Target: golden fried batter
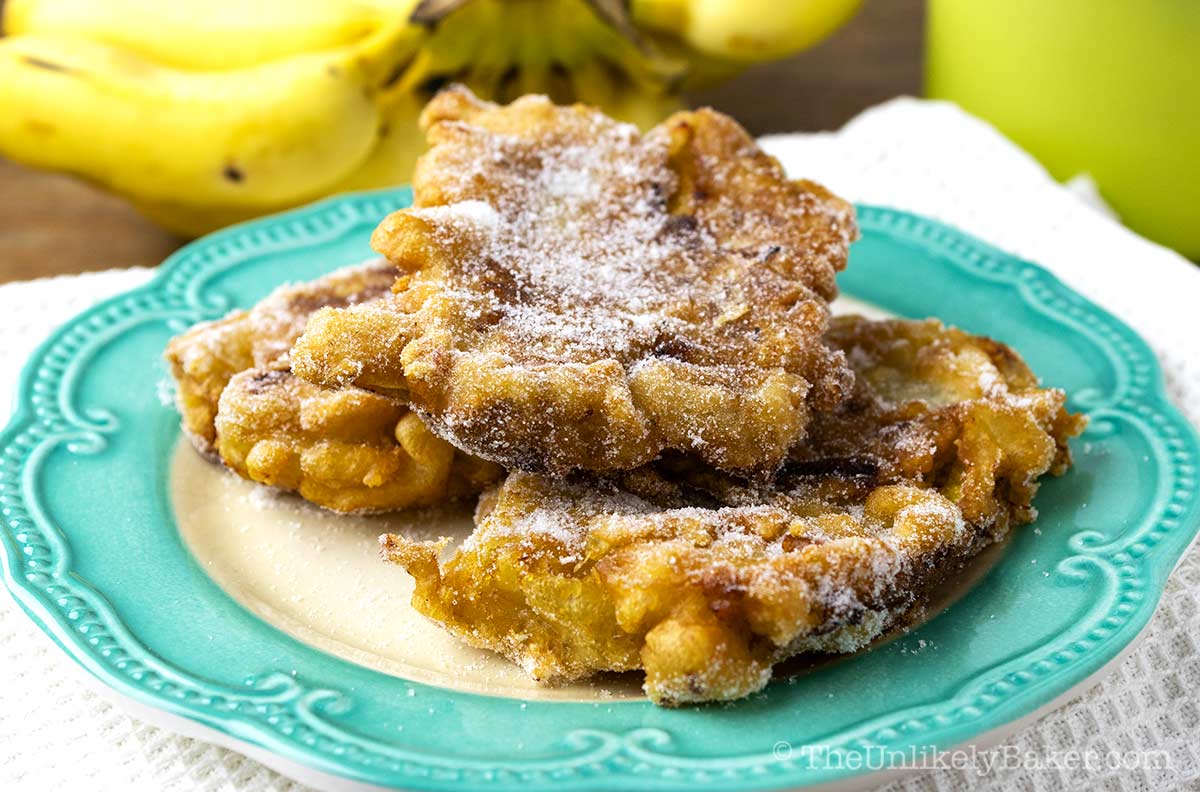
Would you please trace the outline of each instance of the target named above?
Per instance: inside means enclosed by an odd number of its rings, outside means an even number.
[[[352,387],[337,390],[321,388],[280,369],[251,369],[235,375],[221,394],[216,420],[216,449],[223,463],[245,478],[295,492],[311,502],[339,512],[371,512],[437,504],[449,499],[475,495],[501,475],[498,466],[462,453],[431,433],[418,416],[393,399]]]
[[[540,475],[516,472],[480,502],[475,533],[446,561],[438,562],[443,543],[414,542],[399,536],[383,537],[384,556],[406,567],[417,581],[413,605],[472,644],[501,652],[541,680],[579,679],[603,670],[645,669],[645,691],[659,705],[734,699],[764,687],[776,662],[802,651],[845,652],[861,647],[919,601],[928,590],[1015,524],[1033,519],[1032,498],[1041,474],[1063,472],[1070,462],[1066,441],[1082,429],[1083,419],[1066,413],[1062,391],[1042,389],[1017,356],[1000,344],[927,322],[873,321],[852,317],[835,320],[828,338],[848,355],[857,375],[856,393],[832,414],[816,416],[804,451],[787,464],[773,487],[752,486],[690,464],[663,462],[625,474],[617,485],[555,481]]]
[[[177,382],[184,429],[201,452],[216,453],[227,466],[245,478],[298,493],[309,501],[340,512],[378,511],[432,504],[450,498],[473,495],[500,477],[499,467],[464,454],[430,433],[421,420],[399,401],[357,388],[328,390],[299,379],[290,373],[288,351],[312,312],[327,305],[351,305],[386,295],[395,277],[395,269],[383,261],[343,269],[309,283],[281,287],[252,309],[197,326],[171,341],[166,352]]]
[[[291,284],[280,287],[248,311],[236,311],[222,319],[198,324],[169,342],[165,354],[176,383],[183,428],[198,450],[206,454],[214,452],[215,432],[214,421],[220,396],[232,376],[251,368],[287,368],[290,349],[312,313],[324,306],[344,306],[379,298],[388,294],[396,278],[395,269],[382,259],[365,264],[343,268],[310,283]]]
[[[843,357],[822,343],[835,281],[857,232],[852,207],[812,182],[790,180],[732,119],[709,110],[677,114],[645,135],[584,106],[556,107],[543,97],[525,97],[506,107],[479,101],[461,87],[438,94],[421,118],[432,146],[414,176],[415,206],[387,217],[374,233],[373,245],[404,272],[393,298],[351,308],[318,311],[293,351],[294,372],[326,387],[354,384],[389,395],[401,394],[425,417],[433,431],[458,447],[515,468],[560,474],[572,470],[617,471],[647,463],[664,450],[685,451],[722,470],[772,472],[802,436],[812,409],[830,409],[844,396],[851,379]]]

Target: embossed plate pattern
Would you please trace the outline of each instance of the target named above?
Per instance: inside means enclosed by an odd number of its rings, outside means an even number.
[[[368,256],[367,238],[380,217],[410,200],[406,189],[342,197],[214,234],[177,252],[150,284],[98,305],[56,331],[27,364],[11,423],[0,439],[0,504],[5,581],[23,608],[75,660],[118,692],[328,773],[382,785],[437,790],[465,782],[484,789],[733,789],[805,786],[850,775],[851,754],[953,746],[1028,714],[1094,673],[1131,641],[1149,618],[1169,573],[1197,530],[1197,435],[1165,399],[1155,358],[1135,333],[1043,271],[935,222],[889,208],[860,207],[863,236],[841,281],[845,292],[906,316],[931,316],[1014,344],[1049,384],[1069,389],[1072,407],[1092,416],[1072,473],[1043,487],[1037,530],[1023,529],[982,584],[919,630],[872,652],[826,668],[733,705],[663,711],[643,702],[524,702],[421,685],[352,665],[297,642],[244,611],[210,581],[180,543],[167,494],[167,465],[178,434],[176,415],[163,398],[161,351],[168,337],[192,323],[253,302],[283,280],[301,280]]]

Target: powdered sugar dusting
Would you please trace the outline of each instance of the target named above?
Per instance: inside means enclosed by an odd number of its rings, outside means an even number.
[[[670,314],[670,306],[682,299],[695,298],[688,284],[700,283],[707,258],[715,252],[714,240],[700,228],[670,230],[666,201],[678,182],[666,165],[666,140],[659,138],[643,140],[631,126],[596,121],[590,143],[542,149],[532,167],[504,167],[502,190],[487,203],[477,198],[411,210],[412,216],[437,225],[438,238],[447,248],[463,250],[455,269],[466,274],[452,296],[465,305],[480,302],[479,282],[498,272],[513,279],[505,293],[485,289],[479,315],[495,313],[506,339],[524,354],[552,361],[568,354],[596,359],[650,346],[660,333],[678,334],[686,328]],[[528,144],[511,135],[476,136],[476,158],[458,178],[497,180],[495,162],[520,162]],[[733,297],[721,283],[705,298],[726,302]]]
[[[684,123],[704,126],[704,141],[689,149],[714,185],[685,186],[673,160],[677,131],[668,124],[642,136],[635,127],[580,108],[554,108],[542,97],[527,97],[504,109],[476,102],[483,111],[460,121],[447,112],[429,133],[435,145],[418,170],[416,206],[405,213],[427,224],[443,260],[443,285],[460,310],[491,323],[496,333],[489,351],[515,360],[588,362],[612,357],[628,363],[675,340],[672,354],[687,354],[716,345],[751,350],[766,322],[815,341],[823,326],[825,297],[856,233],[852,212],[845,203],[790,186],[776,164],[766,159],[746,134],[724,117],[698,116]],[[775,190],[759,199],[735,181],[752,179]],[[792,309],[764,306],[781,296]],[[779,359],[773,364],[794,367],[796,359]],[[802,307],[808,301],[822,305],[816,313]],[[715,138],[728,149],[709,152]],[[444,99],[449,104],[468,101],[459,96]],[[790,266],[772,266],[775,259],[791,261]],[[676,198],[682,188],[695,193]]]

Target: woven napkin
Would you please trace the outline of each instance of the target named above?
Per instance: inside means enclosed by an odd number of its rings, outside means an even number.
[[[1058,186],[1038,164],[988,126],[947,104],[900,98],[865,112],[837,133],[767,137],[762,143],[795,175],[812,178],[855,201],[900,207],[940,219],[1054,271],[1063,281],[1124,319],[1150,343],[1162,362],[1171,397],[1193,423],[1200,423],[1200,270],[1177,255],[1127,231],[1082,190]],[[1144,640],[1113,673],[1089,691],[1011,737],[1006,750],[1033,760],[981,772],[975,769],[922,771],[886,786],[886,790],[1135,790],[1200,788],[1200,546],[1186,556],[1172,577]],[[0,661],[7,677],[0,689],[0,789],[183,790],[300,790],[304,787],[233,751],[177,735],[134,718],[87,687],[82,672],[19,611],[7,595],[0,595]],[[124,270],[0,286],[0,418],[6,418],[22,361],[51,329],[94,302],[145,282],[149,270]],[[1165,751],[1170,765],[1159,769],[1065,769],[1045,760],[1072,750],[1104,756],[1114,751]]]

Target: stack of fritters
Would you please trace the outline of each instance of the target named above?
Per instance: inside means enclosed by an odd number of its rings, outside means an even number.
[[[173,341],[168,353],[178,380],[185,427],[202,450],[214,450],[235,472],[341,511],[395,509],[475,493],[511,471],[480,498],[474,534],[446,560],[443,544],[384,536],[384,553],[417,579],[413,606],[473,644],[501,652],[541,680],[579,679],[601,671],[644,669],[650,699],[665,704],[739,698],[766,685],[773,664],[800,651],[854,651],[904,616],[927,592],[1013,525],[1031,521],[1039,476],[1064,472],[1082,420],[1065,412],[1063,392],[1042,388],[1017,355],[1002,345],[930,322],[829,319],[828,302],[856,231],[851,207],[812,182],[791,182],[732,120],[710,111],[678,114],[644,136],[585,107],[558,107],[532,96],[501,108],[454,88],[435,97],[422,118],[432,144],[414,179],[415,206],[384,219],[372,243],[390,261],[341,271],[307,286],[281,290],[250,312],[200,327]]]
[[[291,355],[295,374],[329,387],[353,384],[410,402],[436,433],[456,446],[509,467],[560,474],[576,470],[622,471],[650,462],[665,450],[680,450],[720,469],[769,474],[803,435],[811,409],[828,409],[842,399],[852,382],[843,357],[821,342],[836,281],[857,232],[851,207],[812,182],[792,182],[733,120],[710,111],[677,114],[644,136],[590,108],[554,106],[543,97],[526,97],[505,108],[478,101],[463,89],[436,96],[422,115],[432,145],[414,176],[415,206],[384,219],[371,241],[401,271],[394,297],[315,314]]]

